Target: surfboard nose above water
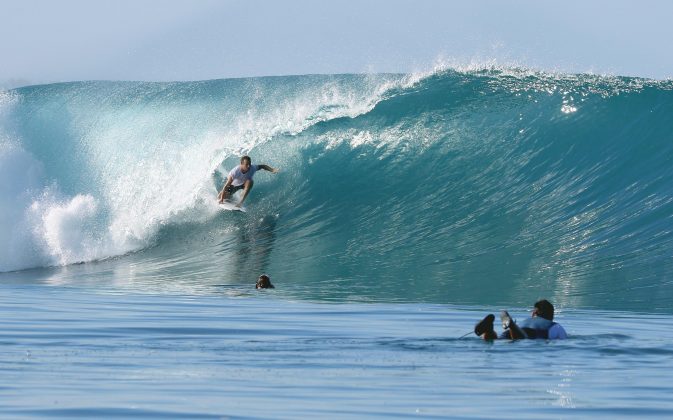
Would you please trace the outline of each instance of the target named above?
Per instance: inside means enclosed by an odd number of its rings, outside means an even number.
[[[243,212],[243,213],[247,212],[246,208],[242,206],[238,207],[234,203],[225,200],[223,203],[219,203],[218,205],[221,209],[229,211],[236,211]]]

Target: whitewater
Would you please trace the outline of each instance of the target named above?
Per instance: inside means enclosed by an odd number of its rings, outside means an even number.
[[[673,82],[630,77],[549,73],[520,68],[443,68],[424,74],[363,74],[284,76],[169,83],[88,81],[31,86],[0,92],[0,274],[2,313],[0,368],[13,379],[0,387],[8,416],[253,417],[429,415],[467,417],[613,416],[620,414],[666,416],[673,414],[661,368],[673,368],[673,304]],[[460,339],[484,314],[507,308],[521,317],[542,296],[552,301],[571,338],[564,343],[483,343],[475,338]],[[215,198],[227,174],[243,154],[282,170],[278,175],[258,172],[243,214],[220,211]],[[20,392],[44,380],[55,382],[39,389],[68,408],[47,407]],[[271,292],[254,292],[255,278],[268,272],[277,288]],[[82,391],[98,383],[108,377],[97,400],[82,402]],[[268,396],[268,407],[244,395],[261,386]],[[165,396],[183,394],[197,405],[181,404]],[[218,401],[217,389],[230,398]],[[166,395],[150,388],[157,383]],[[533,356],[545,352],[543,363]]]

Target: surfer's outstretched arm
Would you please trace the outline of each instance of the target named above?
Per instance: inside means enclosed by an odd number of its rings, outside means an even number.
[[[279,169],[275,168],[272,167],[264,164],[259,164],[258,167],[259,169],[263,169],[270,172],[274,173],[278,173],[279,171]]]

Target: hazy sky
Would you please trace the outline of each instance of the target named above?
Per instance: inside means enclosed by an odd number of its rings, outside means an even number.
[[[603,73],[661,78],[673,78],[673,1],[663,0],[480,1],[416,0],[289,0],[285,1],[237,0],[123,0],[111,1],[59,0],[0,0],[0,86],[58,81],[101,79],[110,80],[194,80],[244,76],[358,72],[405,72],[430,69],[437,60],[459,64],[492,62],[561,71]]]

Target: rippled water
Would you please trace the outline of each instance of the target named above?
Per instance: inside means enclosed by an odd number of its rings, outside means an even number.
[[[0,288],[0,415],[10,418],[49,417],[144,417],[234,418],[367,417],[421,416],[447,418],[541,418],[640,416],[672,417],[670,372],[673,367],[673,317],[664,315],[568,310],[556,315],[572,337],[565,341],[484,342],[472,335],[462,338],[485,313],[499,309],[425,304],[331,304],[279,300],[275,291],[258,291],[242,287],[234,297],[230,290],[219,295],[139,294],[115,287],[99,288],[16,283]],[[527,308],[509,308],[513,316],[527,316]]]

